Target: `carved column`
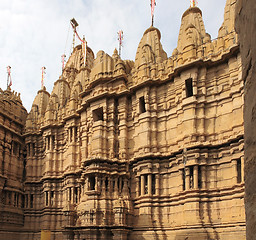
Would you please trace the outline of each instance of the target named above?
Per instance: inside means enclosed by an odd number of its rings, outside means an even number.
[[[145,194],[145,176],[143,175],[141,175],[141,195],[144,196]]]
[[[207,180],[206,175],[207,177],[206,173],[207,174],[206,170],[206,166],[204,165],[202,165],[201,168],[202,182],[202,187],[203,189],[207,188],[207,181],[206,183]]]
[[[194,166],[193,170],[194,180],[194,188],[197,189],[198,189],[198,165]]]
[[[137,177],[135,178],[136,190],[136,198],[138,198],[140,194],[139,189],[140,189],[139,182],[139,177]]]
[[[118,179],[116,176],[115,181],[114,192],[114,196],[117,197],[118,195]]]
[[[156,174],[156,180],[155,178],[156,186],[156,195],[159,196],[160,194],[160,175],[158,174]]]

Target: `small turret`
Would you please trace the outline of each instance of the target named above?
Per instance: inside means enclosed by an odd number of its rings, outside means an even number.
[[[40,119],[43,119],[48,103],[50,95],[46,90],[46,89],[44,86],[43,89],[39,90],[36,97],[35,98],[30,112],[27,118],[26,125],[26,131],[34,129],[36,129],[40,126],[37,125],[40,123]]]

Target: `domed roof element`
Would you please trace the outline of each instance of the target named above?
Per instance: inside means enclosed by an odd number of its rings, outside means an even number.
[[[141,40],[138,47],[135,60],[135,65],[138,69],[141,65],[146,64],[150,64],[159,63],[167,59],[167,55],[165,51],[163,49],[162,45],[160,41],[161,37],[161,35],[160,31],[156,28],[152,26],[145,31]]]
[[[199,46],[203,43],[203,39],[205,38],[207,34],[205,30],[205,28],[202,17],[202,13],[200,9],[197,7],[191,7],[185,11],[182,17],[181,24],[178,41],[178,45],[177,48],[178,52],[183,52],[186,47],[192,45],[196,46],[195,47]]]

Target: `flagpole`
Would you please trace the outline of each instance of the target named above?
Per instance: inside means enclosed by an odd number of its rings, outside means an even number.
[[[7,90],[8,88],[8,87],[9,83],[8,85],[9,79],[9,74],[7,72]]]
[[[11,67],[9,66],[7,66],[7,90],[11,85],[11,74],[10,76],[11,72]]]
[[[121,30],[119,30],[117,34],[118,34],[119,48],[119,56],[121,59],[121,49],[123,42],[123,31]]]

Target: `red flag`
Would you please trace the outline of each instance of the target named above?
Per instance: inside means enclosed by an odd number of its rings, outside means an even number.
[[[41,85],[41,89],[45,88],[44,87],[44,76],[46,72],[45,73],[46,67],[42,67],[42,72]]]
[[[7,86],[10,87],[12,86],[11,72],[11,68],[9,65],[7,68],[7,75],[8,73],[7,80]]]
[[[64,53],[61,57],[62,61],[62,71],[64,69],[65,65],[65,61],[66,55]]]
[[[191,7],[196,7],[198,3],[197,2],[196,0],[190,0],[191,4]]]
[[[122,45],[123,41],[122,43],[123,39],[123,32],[121,29],[118,33],[118,38],[120,46],[122,46]]]
[[[151,0],[151,15],[153,18],[154,13],[154,10],[156,5],[156,1],[155,0]]]

